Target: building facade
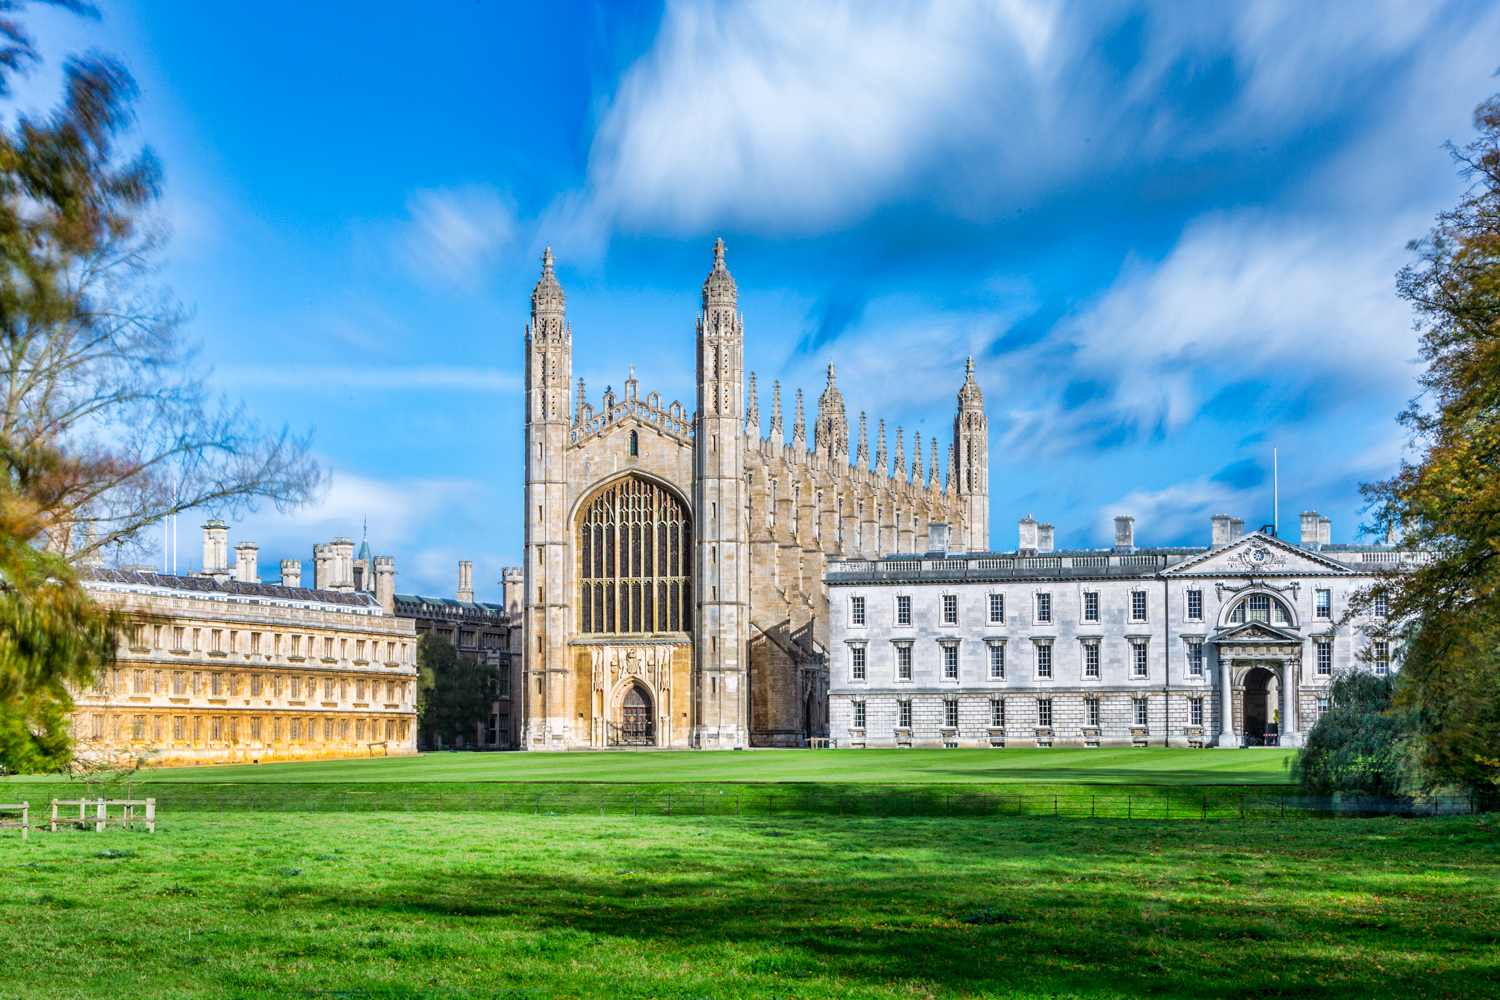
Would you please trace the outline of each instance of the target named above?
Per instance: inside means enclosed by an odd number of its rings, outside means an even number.
[[[944,477],[938,442],[914,437],[910,469],[900,426],[891,456],[884,421],[878,423],[873,457],[865,415],[860,413],[855,444],[831,365],[809,438],[801,391],[795,397],[790,438],[784,426],[780,385],[773,385],[769,419],[763,429],[755,376],[743,367],[744,322],[719,240],[695,325],[697,390],[694,410],[641,389],[632,369],[620,396],[608,387],[596,407],[571,375],[572,333],[550,249],[532,297],[525,343],[526,424],[521,745],[530,750],[639,745],[684,747],[795,746],[827,732],[829,623],[826,572],[830,557],[874,558],[925,549],[928,522],[950,523],[959,546],[988,549],[987,422],[971,364],[959,393]]]
[[[464,658],[496,668],[496,689],[488,718],[476,724],[474,734],[454,738],[451,744],[435,734],[419,733],[420,747],[445,748],[515,749],[517,743],[515,701],[511,663],[521,639],[519,623],[506,606],[519,599],[521,581],[519,569],[504,570],[505,605],[474,601],[471,561],[459,562],[459,583],[455,599],[403,594],[394,594],[394,614],[412,620],[417,636],[431,634],[452,644]]]
[[[254,573],[254,546],[238,546],[234,573],[225,572],[227,525],[213,520],[205,528],[205,573],[186,577],[141,570],[93,568],[82,571],[84,588],[120,614],[125,628],[116,663],[88,690],[75,692],[74,736],[102,751],[149,755],[160,764],[240,762],[415,753],[416,635],[411,619],[394,616],[371,592],[261,583]],[[394,571],[389,561],[371,560],[370,565],[388,580]]]
[[[1264,530],[1244,535],[1242,520],[1215,516],[1209,546],[1136,548],[1132,518],[1116,518],[1116,545],[1110,550],[1053,550],[1051,526],[1024,518],[1016,551],[945,553],[940,525],[928,554],[842,560],[829,567],[832,736],[843,746],[1255,746],[1299,746],[1327,704],[1331,680],[1343,670],[1391,670],[1392,649],[1365,634],[1371,620],[1344,620],[1352,592],[1372,583],[1378,570],[1424,558],[1391,546],[1329,545],[1329,521],[1311,512],[1302,515],[1302,543],[1296,546]]]

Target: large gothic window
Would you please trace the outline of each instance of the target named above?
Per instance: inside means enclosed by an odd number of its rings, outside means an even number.
[[[691,523],[683,504],[668,490],[639,478],[629,477],[605,486],[585,507],[579,524],[579,550],[581,558],[580,617],[582,633],[652,633],[685,632],[690,629],[691,603],[690,575]]]

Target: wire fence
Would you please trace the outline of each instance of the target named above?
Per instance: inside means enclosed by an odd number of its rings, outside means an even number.
[[[1141,820],[1267,819],[1324,816],[1449,816],[1498,811],[1495,797],[1447,796],[1417,799],[1396,797],[1268,795],[1245,791],[1176,789],[1151,792],[1008,793],[1001,791],[942,791],[902,788],[842,792],[751,789],[690,792],[575,791],[475,788],[452,791],[439,788],[314,788],[221,785],[207,788],[155,791],[158,813],[170,815],[241,812],[383,813],[402,812],[598,817],[770,818],[829,817],[882,819],[1039,816]]]

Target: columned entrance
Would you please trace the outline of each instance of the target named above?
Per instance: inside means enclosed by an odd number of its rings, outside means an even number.
[[[1273,707],[1274,703],[1272,687],[1276,685],[1276,677],[1271,671],[1259,666],[1252,666],[1245,672],[1242,696],[1242,711],[1244,742],[1251,746],[1272,744],[1277,741],[1268,738],[1272,731],[1277,714]]]
[[[1219,664],[1220,726],[1217,747],[1236,747],[1272,745],[1297,746],[1301,741],[1296,709],[1298,677],[1301,668],[1302,638],[1297,632],[1260,623],[1231,627],[1212,638]]]

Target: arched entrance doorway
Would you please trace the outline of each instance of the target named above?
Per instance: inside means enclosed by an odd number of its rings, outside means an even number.
[[[616,730],[616,739],[611,741],[623,745],[649,746],[654,744],[652,718],[652,709],[649,695],[638,685],[632,685],[623,698],[621,705],[621,718]]]
[[[1245,674],[1243,690],[1244,730],[1246,745],[1259,746],[1265,745],[1268,726],[1272,718],[1271,685],[1275,676],[1272,672],[1262,667],[1254,667]]]

